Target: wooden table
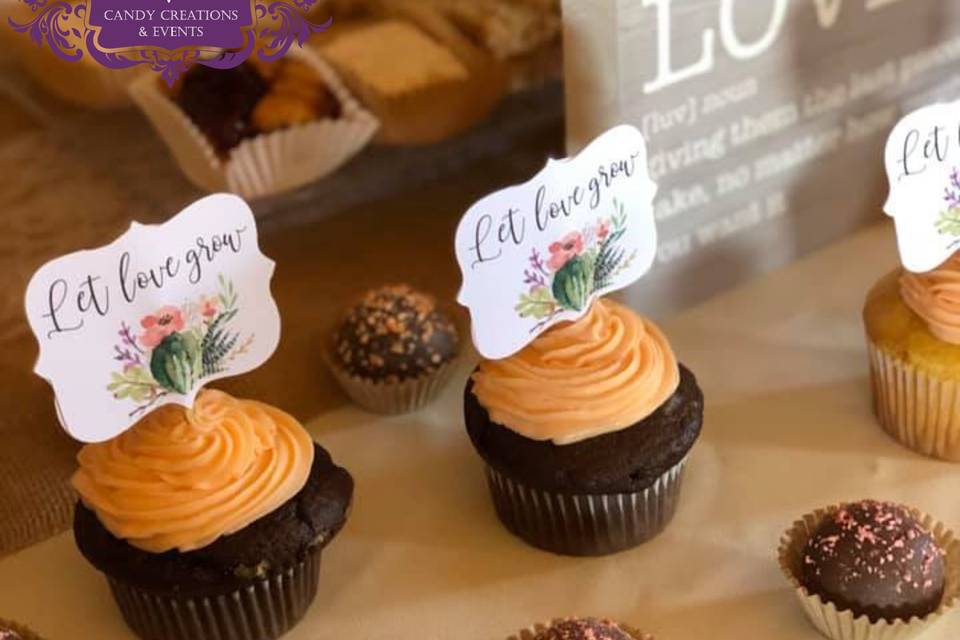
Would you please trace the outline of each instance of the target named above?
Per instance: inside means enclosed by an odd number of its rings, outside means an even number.
[[[818,636],[806,622],[774,559],[779,536],[798,515],[840,500],[872,497],[901,501],[930,512],[954,527],[960,527],[960,503],[956,498],[960,466],[926,459],[898,446],[881,431],[871,415],[865,351],[859,313],[868,286],[896,262],[892,227],[884,224],[662,323],[682,360],[698,375],[707,397],[704,434],[693,450],[676,519],[662,536],[635,550],[598,560],[557,557],[525,546],[499,526],[486,494],[481,465],[463,430],[459,395],[472,361],[466,360],[457,379],[438,402],[414,415],[380,419],[348,406],[333,407],[316,400],[298,403],[286,386],[312,389],[318,398],[332,393],[318,363],[309,354],[307,341],[284,345],[287,361],[301,364],[287,372],[268,367],[237,386],[262,390],[264,397],[310,417],[307,428],[357,477],[356,505],[346,529],[326,552],[318,600],[289,640],[360,639],[431,639],[498,640],[530,622],[566,614],[595,614],[624,620],[668,640],[727,639],[811,640]],[[34,626],[52,640],[71,638],[130,639],[104,581],[80,556],[67,533],[0,561],[0,613]],[[292,245],[294,253],[337,251],[336,242],[309,236]],[[960,622],[955,616],[926,636],[930,640],[958,637]],[[309,291],[307,285],[278,290],[281,309]],[[453,273],[441,274],[440,292],[453,293]],[[301,328],[311,320],[305,311],[287,322]],[[278,273],[294,268],[280,261]]]

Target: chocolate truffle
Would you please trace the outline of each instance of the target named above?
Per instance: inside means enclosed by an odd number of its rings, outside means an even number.
[[[237,145],[245,138],[254,136],[257,132],[252,120],[252,114],[257,104],[268,92],[268,84],[257,70],[250,64],[245,63],[230,69],[215,69],[197,64],[185,74],[175,100],[191,120],[209,140],[218,153],[224,154]]]
[[[459,340],[455,326],[450,318],[438,310],[434,299],[405,285],[383,287],[369,292],[354,306],[348,310],[334,337],[333,354],[336,363],[352,376],[376,382],[395,383],[432,373],[455,358],[458,352]]]
[[[626,631],[617,624],[610,621],[591,618],[570,618],[555,621],[548,627],[540,631],[534,636],[534,640],[637,640],[634,636]]]
[[[802,582],[810,592],[834,604],[841,610],[851,610],[856,616],[865,615],[874,623],[882,619],[889,621],[925,616],[938,608],[944,592],[944,555],[929,531],[924,528],[910,510],[897,504],[865,500],[845,506],[825,518],[812,535],[805,548],[802,559]]]

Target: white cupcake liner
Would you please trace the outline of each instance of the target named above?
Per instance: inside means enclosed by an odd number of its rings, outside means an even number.
[[[109,577],[108,582],[122,615],[130,628],[143,640],[272,640],[281,636],[294,626],[304,615],[315,597],[318,587],[322,548],[318,545],[301,560],[285,570],[276,571],[246,587],[219,596],[189,597],[154,593]]]
[[[385,414],[400,414],[412,412],[424,406],[437,397],[449,381],[455,369],[456,358],[450,362],[444,364],[434,371],[420,376],[416,378],[394,383],[368,380],[352,375],[339,367],[328,354],[325,358],[329,369],[345,392],[357,406],[374,413]]]
[[[960,392],[957,381],[938,379],[887,353],[870,342],[868,346],[875,413],[880,424],[895,440],[912,450],[925,455],[960,463]]]
[[[341,112],[338,118],[318,120],[246,139],[230,151],[226,159],[220,157],[208,139],[162,88],[157,77],[152,74],[140,78],[130,86],[130,94],[164,140],[183,172],[196,186],[212,192],[230,191],[248,199],[276,194],[307,184],[333,172],[367,145],[379,127],[378,121],[356,101],[330,66],[309,49],[291,49],[287,55],[311,66],[340,104]]]
[[[922,618],[889,622],[883,619],[873,623],[866,615],[856,616],[849,610],[838,610],[836,605],[808,591],[800,581],[803,554],[807,542],[823,520],[840,509],[842,505],[834,505],[805,515],[782,535],[778,551],[779,562],[782,572],[794,588],[796,596],[806,616],[814,627],[824,636],[832,640],[910,640],[919,636],[944,617],[947,612],[954,608],[960,595],[960,542],[946,526],[926,514],[912,510],[923,527],[932,533],[937,544],[945,552],[945,588],[940,606],[933,612]]]
[[[660,476],[651,486],[638,492],[594,495],[561,493],[533,488],[516,481],[488,466],[485,471],[497,515],[507,529],[534,547],[559,554],[578,556],[595,556],[611,554],[637,546],[659,534],[673,518],[678,500],[686,462],[686,458]]]
[[[551,622],[545,623],[537,623],[510,636],[505,640],[532,640],[540,633],[548,629],[553,624],[564,621],[561,619],[556,619]],[[655,640],[652,635],[642,632],[630,626],[618,622],[617,625],[635,640]]]

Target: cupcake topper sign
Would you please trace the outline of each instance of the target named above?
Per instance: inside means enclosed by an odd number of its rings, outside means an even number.
[[[148,411],[160,405],[173,403],[191,406],[203,383],[255,369],[270,357],[279,341],[280,317],[269,287],[275,264],[260,252],[254,216],[242,198],[220,193],[199,200],[162,225],[132,224],[129,230],[109,245],[60,257],[40,267],[29,283],[25,299],[27,318],[41,348],[35,372],[49,381],[54,390],[60,421],[70,435],[84,442],[100,442],[122,433]]]
[[[886,213],[895,219],[899,251],[905,269],[914,272],[925,272],[936,268],[948,259],[960,246],[960,101],[924,107],[907,115],[896,126],[886,142],[885,163],[890,185],[890,194],[885,206]]]
[[[473,204],[460,221],[456,234],[455,252],[464,278],[458,301],[470,309],[474,343],[483,356],[496,360],[515,353],[552,325],[584,316],[595,298],[633,283],[651,268],[656,252],[657,240],[652,204],[657,188],[648,175],[646,145],[642,134],[633,126],[621,125],[603,133],[575,157],[551,161],[528,182],[492,193]]]

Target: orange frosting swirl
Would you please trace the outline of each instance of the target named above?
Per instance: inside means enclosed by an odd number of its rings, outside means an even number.
[[[238,531],[284,504],[306,484],[313,461],[314,447],[310,434],[292,416],[260,402],[237,399],[219,391],[205,390],[198,395],[192,410],[178,405],[165,405],[151,412],[129,430],[110,441],[85,446],[77,456],[80,467],[71,480],[86,505],[91,508],[109,531],[140,549],[158,553],[174,549],[184,552],[204,547],[220,537]]]
[[[901,276],[901,294],[904,301],[913,311],[925,321],[931,333],[940,340],[954,344],[960,344],[960,255],[955,255],[937,269],[921,274],[906,272]]]
[[[475,396],[489,413],[492,420],[534,440],[551,440],[560,446],[629,427],[650,415],[674,393],[680,383],[678,363],[666,338],[654,324],[624,306],[609,300],[599,299],[581,320],[554,326],[518,353],[501,360],[482,362],[473,377]]]

